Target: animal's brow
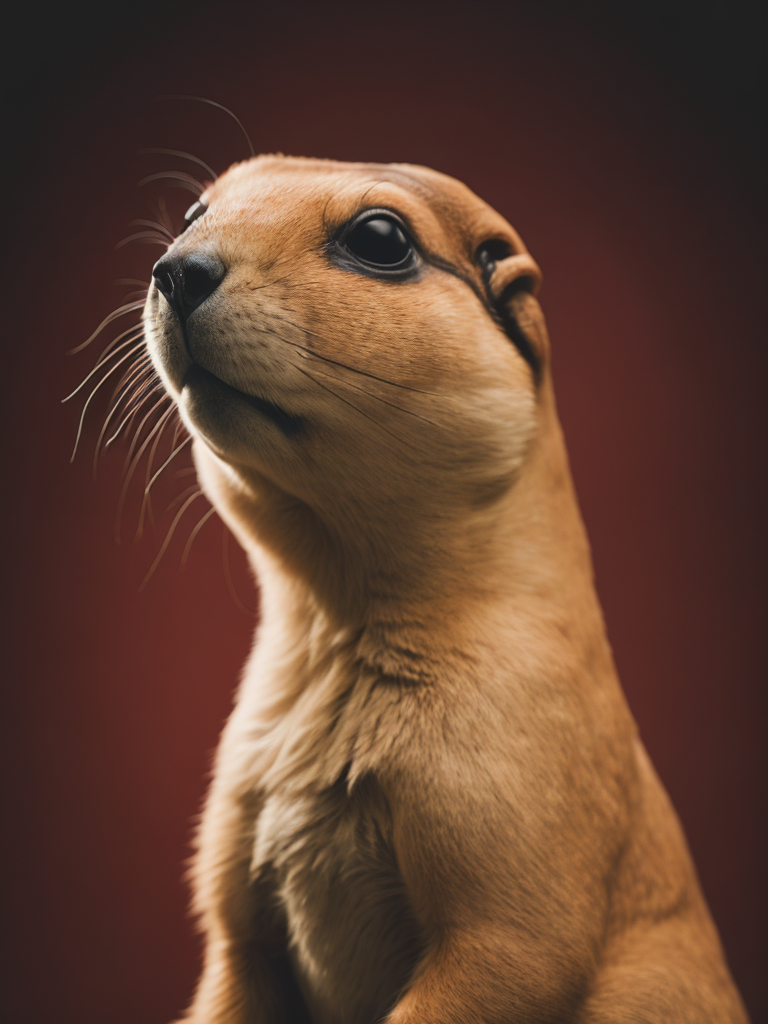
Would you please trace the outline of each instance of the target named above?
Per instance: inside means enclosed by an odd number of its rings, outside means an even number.
[[[339,226],[339,222],[329,221],[328,214],[328,208],[335,197],[332,192],[326,201],[322,215],[322,222],[326,231],[330,231]],[[355,201],[355,212],[358,212],[364,203],[366,198],[372,190],[385,182],[381,180],[377,180],[367,185],[364,191]]]
[[[370,184],[365,190],[358,200],[358,204],[362,204],[370,193],[372,191],[380,185],[386,183],[380,180],[377,180]]]

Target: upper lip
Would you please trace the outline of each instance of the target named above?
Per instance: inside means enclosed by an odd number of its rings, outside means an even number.
[[[193,354],[190,346],[186,323],[183,319],[179,318],[180,326],[186,352],[192,364],[186,373],[198,371],[202,371],[206,375],[213,378],[221,384],[247,398],[253,397],[220,377],[201,363]]]
[[[267,399],[260,396],[245,392],[223,379],[203,365],[196,359],[191,349],[185,320],[176,314],[182,335],[185,350],[190,360],[191,364],[186,373],[184,383],[188,383],[189,374],[200,374],[214,381],[219,385],[243,399],[269,418],[287,435],[293,434],[299,429],[303,422],[302,418],[291,414]]]

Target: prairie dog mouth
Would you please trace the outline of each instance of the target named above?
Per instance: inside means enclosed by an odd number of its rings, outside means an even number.
[[[243,392],[229,384],[195,362],[192,362],[184,376],[182,388],[190,387],[193,392],[215,392],[227,398],[243,402],[269,419],[287,436],[294,434],[301,428],[303,421],[301,417],[292,415],[273,403],[261,397]]]

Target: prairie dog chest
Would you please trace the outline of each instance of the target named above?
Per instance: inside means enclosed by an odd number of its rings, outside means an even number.
[[[266,802],[257,822],[254,867],[269,864],[275,873],[278,899],[286,916],[291,964],[315,1024],[372,1024],[389,1010],[408,981],[419,952],[418,933],[389,843],[387,809],[375,783],[363,780],[351,795],[343,781],[323,791],[298,795],[274,794]]]

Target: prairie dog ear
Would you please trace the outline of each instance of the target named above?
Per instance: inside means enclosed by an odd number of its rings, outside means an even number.
[[[531,368],[534,380],[538,385],[549,351],[548,337],[542,311],[535,297],[541,285],[542,277],[540,269],[528,252],[511,253],[509,244],[505,241],[493,240],[480,246],[476,257],[481,270],[487,298],[503,329]]]

